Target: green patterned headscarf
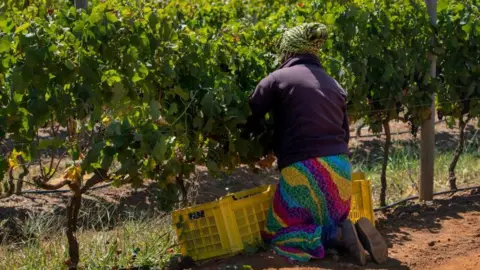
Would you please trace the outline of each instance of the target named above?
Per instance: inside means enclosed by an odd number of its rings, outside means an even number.
[[[328,34],[326,26],[320,23],[305,23],[298,26],[292,28],[284,32],[282,36],[280,41],[279,48],[280,57],[284,60],[290,56],[294,54],[303,53],[309,53],[317,55],[319,50],[326,40],[327,40]]]

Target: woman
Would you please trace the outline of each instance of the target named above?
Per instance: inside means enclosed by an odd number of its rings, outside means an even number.
[[[351,167],[348,148],[349,130],[346,109],[346,93],[339,84],[324,71],[317,56],[320,48],[327,39],[327,31],[324,25],[317,23],[306,23],[288,30],[283,34],[279,48],[282,64],[279,68],[261,81],[250,98],[251,116],[247,124],[250,130],[257,128],[267,112],[273,112],[275,139],[273,143],[274,152],[277,158],[281,176],[267,220],[265,231],[263,235],[265,241],[273,245],[275,252],[290,259],[303,262],[324,257],[326,246],[341,243],[363,266],[366,262],[366,255],[362,242],[378,264],[387,261],[387,247],[381,236],[367,219],[360,220],[355,227],[347,218],[350,210],[351,186]]]

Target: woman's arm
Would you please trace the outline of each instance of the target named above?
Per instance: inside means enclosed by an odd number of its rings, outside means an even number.
[[[342,126],[343,130],[344,128],[345,134],[344,141],[346,142],[347,146],[348,146],[350,138],[349,118],[348,115],[346,108],[344,110],[344,118]],[[350,159],[351,157],[352,159],[352,153],[349,151],[348,155]]]
[[[248,118],[245,127],[244,131],[244,135],[248,136],[253,133],[253,135],[257,135],[263,131],[264,127],[265,116],[268,112],[272,110],[274,102],[275,96],[275,89],[272,87],[273,83],[273,79],[270,75],[260,82],[257,86],[255,90],[251,95],[249,101],[249,105],[252,113]]]

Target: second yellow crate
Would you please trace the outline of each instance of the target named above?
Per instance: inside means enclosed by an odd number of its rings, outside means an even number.
[[[244,250],[246,246],[261,242],[261,232],[264,228],[267,212],[270,207],[276,186],[272,185],[247,190],[228,195],[215,202],[204,204],[189,208],[175,211],[172,216],[177,236],[179,240],[182,254],[190,256],[195,260],[201,260],[209,258],[237,253]],[[354,222],[360,218],[365,217],[374,223],[374,220],[370,181],[366,180],[363,173],[353,173],[352,178],[352,187],[353,191],[349,218]]]
[[[373,208],[372,195],[372,186],[370,181],[365,179],[365,174],[361,172],[356,172],[352,174],[352,188],[351,207],[349,215],[349,219],[354,223],[362,217],[369,219],[375,226],[375,220]]]

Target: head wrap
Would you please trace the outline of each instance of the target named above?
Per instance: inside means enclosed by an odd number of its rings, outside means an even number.
[[[326,40],[327,40],[328,34],[326,26],[320,23],[303,23],[284,32],[281,38],[279,46],[279,52],[282,58],[284,58],[288,55],[303,53],[308,53],[317,55],[319,50]]]

